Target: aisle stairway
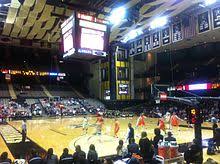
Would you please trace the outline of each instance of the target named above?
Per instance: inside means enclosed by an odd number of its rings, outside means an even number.
[[[20,132],[12,126],[8,124],[4,125],[0,125],[0,134],[3,139],[4,139],[5,143],[7,146],[9,150],[15,159],[20,158],[24,159],[27,157],[28,151],[29,153],[31,149],[34,149],[41,154],[45,154],[46,152],[44,149],[28,138],[27,137],[25,142],[22,142],[22,136],[21,132]],[[0,144],[0,148],[1,150],[1,146]]]
[[[12,126],[8,125],[0,125],[0,133],[4,140],[5,140],[6,144],[17,143],[21,142],[22,140],[22,134],[14,128]],[[26,139],[26,142],[30,142],[30,140]]]
[[[8,83],[8,85],[9,93],[12,99],[17,99],[17,98],[13,85],[10,83]]]
[[[42,87],[44,92],[47,96],[48,97],[50,98],[53,97],[44,85],[41,85],[41,87]]]

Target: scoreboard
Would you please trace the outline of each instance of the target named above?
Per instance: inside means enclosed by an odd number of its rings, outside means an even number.
[[[76,12],[74,12],[72,16],[65,21],[61,26],[62,34],[63,52],[64,52],[63,56],[64,58],[69,57],[73,57],[78,56],[76,57],[91,56],[98,56],[105,57],[107,53],[107,50],[109,41],[109,37],[110,29],[107,21],[100,19],[97,18],[93,16],[80,13]]]

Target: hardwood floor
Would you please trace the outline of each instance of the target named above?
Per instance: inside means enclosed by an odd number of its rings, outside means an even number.
[[[136,117],[132,118],[119,118],[120,125],[119,138],[120,139],[115,138],[113,137],[114,119],[105,119],[103,129],[103,133],[100,137],[93,135],[97,129],[93,126],[96,120],[96,117],[89,117],[89,122],[91,125],[89,128],[87,135],[82,135],[83,133],[81,125],[83,118],[81,117],[74,117],[70,118],[47,118],[31,120],[27,120],[27,125],[28,137],[33,141],[46,150],[51,147],[54,149],[54,153],[59,156],[62,154],[63,148],[68,147],[71,153],[75,152],[74,151],[74,145],[80,144],[83,150],[87,152],[89,145],[94,143],[98,152],[99,156],[103,156],[117,153],[116,152],[116,148],[118,144],[118,140],[123,139],[124,140],[127,133],[127,125],[130,121],[132,123],[133,127],[135,127],[137,119]],[[182,143],[191,142],[194,137],[194,129],[190,128],[181,127],[179,132],[175,127],[172,132],[176,138],[178,143]],[[157,127],[157,118],[146,118],[146,129],[149,139],[152,139],[154,135],[154,128]],[[212,138],[212,130],[202,130],[203,139]],[[21,129],[21,121],[12,121],[8,123],[20,131]],[[0,143],[3,147],[1,145],[0,152],[5,151],[9,151],[4,143],[0,137]],[[135,129],[136,142],[138,142],[142,129]],[[215,156],[210,156],[216,158],[216,160],[220,161],[220,154]],[[212,126],[205,122],[204,126]],[[208,157],[204,152],[204,158],[207,159]],[[186,124],[184,121],[182,124]]]

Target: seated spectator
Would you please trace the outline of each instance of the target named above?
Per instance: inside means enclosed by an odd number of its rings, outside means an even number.
[[[60,159],[59,163],[62,164],[72,164],[73,162],[73,157],[70,153],[69,155],[69,150],[66,148],[65,147],[61,156],[60,155]]]
[[[135,139],[133,138],[130,139],[131,143],[127,146],[128,150],[129,157],[130,156],[134,153],[138,154],[139,152],[139,147],[137,143],[135,143]]]
[[[87,157],[89,164],[97,164],[98,162],[98,155],[95,149],[95,147],[92,143],[89,148],[89,150],[87,156]]]
[[[162,136],[159,128],[155,128],[154,131],[154,132],[155,135],[153,140],[154,152],[156,156],[158,153],[158,142],[161,140],[163,140],[163,136]]]
[[[153,157],[154,153],[153,151],[153,147],[150,140],[147,138],[147,134],[146,132],[142,132],[141,135],[141,139],[139,141],[140,153],[144,161],[151,161]]]
[[[12,162],[10,161],[12,160],[8,158],[8,153],[7,152],[3,152],[0,157],[0,164],[11,164]]]
[[[168,135],[165,139],[165,141],[171,142],[172,141],[176,141],[176,138],[172,137],[172,133],[170,131],[166,134]]]
[[[75,148],[75,153],[73,155],[73,160],[74,164],[86,164],[87,162],[86,158],[86,154],[83,150],[82,152],[80,145],[77,145]]]
[[[58,164],[58,159],[57,155],[54,155],[53,153],[53,149],[51,148],[49,148],[47,154],[46,158],[45,159],[45,164]]]
[[[124,158],[127,154],[128,153],[126,147],[122,144],[124,144],[123,141],[124,140],[119,140],[119,144],[116,149],[117,153],[118,156]]]
[[[37,153],[35,149],[32,149],[31,152],[31,156],[28,162],[30,164],[41,164],[43,162],[42,159]]]
[[[104,160],[103,164],[113,164],[114,163],[112,159],[111,158],[108,158],[104,159]]]
[[[199,145],[198,140],[194,139],[192,144],[184,154],[184,158],[187,164],[192,163],[202,163],[203,160],[202,157],[201,153],[202,147]]]

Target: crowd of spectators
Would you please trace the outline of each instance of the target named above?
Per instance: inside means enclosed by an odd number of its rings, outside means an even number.
[[[45,110],[46,115],[51,116],[68,116],[81,115],[92,114],[103,113],[105,110],[105,108],[100,106],[94,106],[89,104],[86,100],[87,99],[72,98],[66,99],[61,98],[57,99],[52,99],[54,100],[48,99],[44,99],[40,100]]]
[[[98,106],[92,105],[85,99],[71,98],[61,98],[57,99],[32,99],[31,103],[29,98],[21,102],[16,101],[7,99],[4,99],[4,103],[2,100],[0,103],[0,123],[5,122],[7,118],[10,119],[30,119],[34,116],[70,116],[81,115],[92,114],[103,113],[105,112],[105,108],[106,107],[97,105]],[[29,103],[27,103],[28,100]]]

